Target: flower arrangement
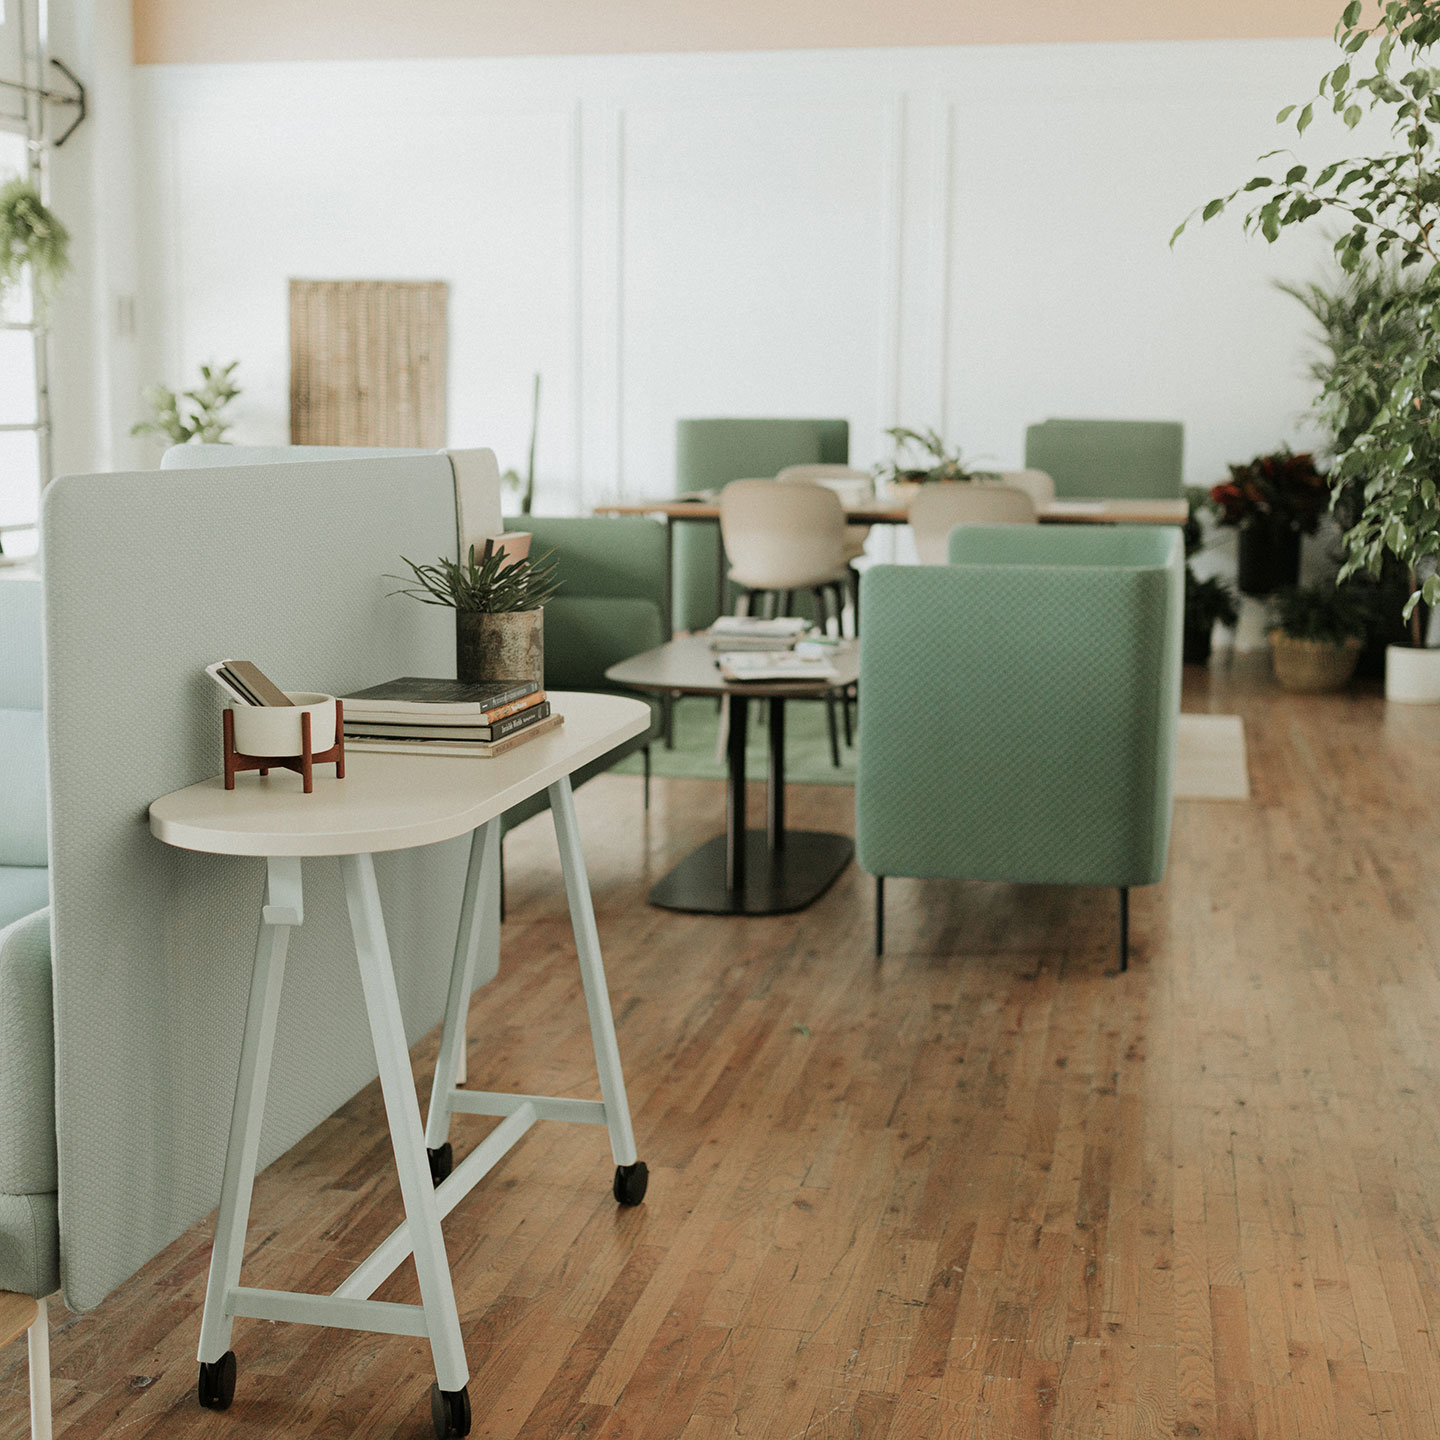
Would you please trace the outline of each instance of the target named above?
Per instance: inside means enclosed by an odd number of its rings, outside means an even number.
[[[1289,528],[1303,534],[1313,534],[1330,501],[1326,477],[1318,470],[1312,453],[1295,453],[1286,448],[1274,453],[1260,456],[1244,464],[1231,464],[1230,479],[1212,488],[1209,497],[1221,525],[1238,526],[1254,519]]]
[[[151,416],[131,426],[131,435],[154,434],[165,437],[172,444],[227,444],[225,436],[232,427],[227,408],[242,391],[232,378],[239,361],[233,361],[226,365],[202,364],[200,368],[202,383],[196,388],[178,393],[161,384],[147,386],[142,396]],[[188,414],[181,405],[189,401]]]

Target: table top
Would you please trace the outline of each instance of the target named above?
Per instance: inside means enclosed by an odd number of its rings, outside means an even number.
[[[227,792],[220,776],[158,798],[149,808],[151,833],[177,848],[220,854],[252,856],[329,856],[406,849],[446,840],[466,833],[645,730],[653,720],[646,702],[622,696],[550,691],[552,710],[565,716],[565,724],[492,758],[359,752],[346,755],[347,778],[337,781],[329,767],[316,767],[313,794],[303,795],[300,775],[281,770],[262,777],[253,772],[237,776],[235,790]]]
[[[644,691],[695,694],[731,694],[767,698],[812,698],[854,684],[858,679],[858,644],[849,639],[836,646],[833,663],[837,678],[827,684],[799,683],[730,682],[724,679],[716,665],[716,653],[707,634],[684,636],[620,662],[606,670],[606,678],[617,684]]]
[[[1188,504],[1184,498],[1172,499],[1058,499],[1038,509],[1037,518],[1042,523],[1138,524],[1184,525],[1188,516]],[[717,521],[721,512],[715,500],[688,500],[673,497],[664,499],[617,502],[596,507],[596,514],[635,515],[664,515],[667,519]],[[846,521],[855,524],[908,524],[908,506],[893,502],[873,501],[845,507]]]

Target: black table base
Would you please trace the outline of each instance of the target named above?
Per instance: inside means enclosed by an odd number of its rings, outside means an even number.
[[[658,907],[694,913],[760,915],[792,913],[809,905],[829,888],[854,855],[853,841],[847,836],[824,832],[790,831],[785,828],[784,753],[784,698],[769,698],[769,764],[767,830],[747,831],[745,761],[748,725],[748,698],[732,692],[729,698],[727,829],[687,857],[652,888],[648,901]]]
[[[726,882],[729,836],[719,834],[688,856],[652,888],[648,902],[658,907],[694,913],[760,915],[793,913],[810,905],[831,886],[853,858],[854,846],[849,836],[825,832],[787,831],[782,849],[771,851],[766,831],[747,831],[745,838],[745,870],[743,888],[731,889]]]

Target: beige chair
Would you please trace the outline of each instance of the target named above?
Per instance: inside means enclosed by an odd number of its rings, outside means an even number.
[[[1033,524],[1036,520],[1035,505],[1027,491],[1011,486],[991,483],[951,482],[926,484],[920,487],[909,507],[909,520],[914,533],[917,552],[922,565],[943,565],[948,563],[948,536],[958,524]]]
[[[1029,494],[1038,512],[1053,501],[1056,494],[1055,483],[1051,476],[1042,470],[1026,469],[1017,471],[999,473],[997,483],[1023,490]]]
[[[766,479],[736,480],[725,487],[720,496],[720,520],[724,549],[730,560],[729,580],[741,588],[740,613],[751,613],[757,604],[775,596],[779,613],[789,614],[796,591],[810,591],[822,626],[828,631],[832,599],[836,628],[843,634],[843,596],[851,573],[846,562],[844,511],[838,496],[819,484],[784,483]],[[836,703],[829,697],[827,707],[833,763],[840,764]],[[847,743],[851,739],[848,706],[843,710]]]
[[[857,470],[847,465],[825,464],[800,464],[784,467],[775,477],[779,483],[819,485],[833,490],[844,505],[856,503],[873,496],[873,476],[868,472]],[[847,564],[863,555],[870,526],[847,525],[845,529],[845,555]]]

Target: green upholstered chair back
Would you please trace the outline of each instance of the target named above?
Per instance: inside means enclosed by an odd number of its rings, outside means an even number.
[[[1184,551],[1178,529],[975,526],[951,535],[951,565],[940,567],[875,566],[862,580],[861,693],[863,698],[857,783],[857,850],[861,865],[872,874],[1021,882],[1126,886],[1157,882],[1163,875],[1168,847],[1180,681]]]
[[[1026,429],[1025,466],[1051,475],[1059,498],[1116,498],[1171,499],[1182,495],[1183,453],[1183,426],[1180,422],[1049,419]]]
[[[849,458],[849,422],[842,419],[706,418],[678,420],[676,431],[676,491],[718,490],[735,479],[771,477],[789,465],[811,463],[845,464]],[[707,627],[717,614],[715,577],[722,558],[718,528],[683,524],[677,535],[674,586],[674,629],[695,630]]]
[[[533,536],[531,554],[555,550],[563,589],[545,606],[545,667],[547,687],[554,689],[613,690],[603,673],[609,666],[662,643],[666,637],[667,561],[665,528],[660,522],[644,517],[529,518],[513,524],[527,528]]]
[[[38,576],[7,574],[0,582],[0,927],[45,904],[48,896],[45,750],[42,708],[42,587]]]

